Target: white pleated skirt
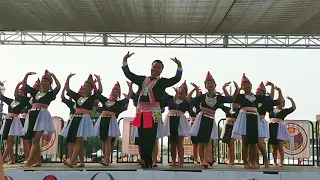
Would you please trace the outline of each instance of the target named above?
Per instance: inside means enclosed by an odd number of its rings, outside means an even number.
[[[259,136],[257,137],[265,138],[269,139],[270,137],[269,126],[268,122],[264,119],[260,119],[260,120],[258,123],[259,130],[258,128]]]
[[[277,134],[277,139],[283,141],[287,142],[290,141],[291,137],[289,132],[288,131],[287,126],[286,128],[285,124],[281,123],[279,123]]]
[[[178,134],[179,136],[188,137],[189,135],[189,134],[191,127],[185,115],[180,115],[179,117],[179,121],[178,130],[177,128]],[[164,125],[165,135],[166,133],[169,137],[170,135],[170,117],[171,116],[167,115],[164,121]]]
[[[33,129],[34,132],[44,131],[45,134],[51,134],[55,132],[55,128],[53,123],[51,114],[50,113],[47,109],[41,109],[38,115],[34,126]],[[31,117],[27,116],[25,122],[25,124],[23,128],[23,133],[27,133],[27,132],[29,125],[30,118]],[[30,113],[32,113],[31,111]]]
[[[9,123],[9,121],[12,121],[8,135],[9,136],[23,136],[24,134],[22,130],[23,128],[22,124],[19,117],[16,117],[11,120],[6,119],[5,121],[1,128],[0,133],[1,135],[5,135],[2,133],[4,133],[4,129],[6,125],[6,123]]]
[[[247,113],[244,111],[240,110],[239,114],[233,128],[233,132],[232,133],[236,136],[244,136],[246,135],[247,117]],[[269,132],[270,131],[266,132],[266,129],[268,129],[268,124],[266,128],[265,126],[265,122],[261,120],[260,119],[259,115],[257,113],[258,123],[258,137],[268,138],[270,137]]]
[[[201,117],[206,116],[201,113],[199,113],[196,117],[194,122],[189,132],[189,135],[192,136],[198,136],[199,130],[201,131],[200,129],[200,125],[203,118]],[[216,124],[215,119],[211,118],[210,119],[215,122],[212,123],[212,130],[210,135],[210,139],[216,140],[219,139],[218,133],[218,129]]]
[[[108,137],[120,137],[121,135],[121,134],[118,123],[116,117],[111,117],[110,120],[109,128],[108,133]],[[94,127],[95,135],[99,137],[100,135],[100,129],[102,116],[100,114],[100,116],[97,121]]]
[[[70,115],[68,120],[67,121],[66,126],[65,124],[59,135],[63,136],[65,139],[67,136],[66,130],[72,119],[73,115]]]
[[[76,137],[81,137],[85,139],[87,139],[89,137],[94,137],[96,136],[96,132],[95,134],[93,123],[90,116],[88,115],[84,115],[80,118],[82,119],[79,119],[79,117],[75,118],[75,117],[72,118],[64,132],[64,134],[60,134],[64,137],[67,138],[70,128],[71,125],[73,120],[77,121],[80,120],[80,122],[80,124],[79,124]]]

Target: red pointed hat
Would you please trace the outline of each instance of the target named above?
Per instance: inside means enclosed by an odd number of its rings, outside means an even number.
[[[94,83],[92,75],[91,74],[87,77],[89,78],[84,82],[90,84],[90,85],[93,89],[94,86]]]
[[[183,82],[179,88],[181,88],[185,90],[187,92],[188,92],[188,88],[186,83],[186,79],[184,82],[184,84]]]
[[[251,82],[250,81],[246,76],[244,72],[243,75],[241,83],[241,86],[247,82]]]
[[[117,80],[117,82],[112,89],[113,92],[115,90],[119,92],[119,98],[121,95],[121,88],[119,83]],[[112,92],[111,91],[111,93],[112,93]]]
[[[34,82],[33,88],[37,88],[40,84],[40,80],[39,77],[35,83]]]
[[[48,70],[45,70],[45,72],[43,76],[42,75],[42,79],[45,79],[48,80],[51,84],[52,82],[53,81],[51,76]]]
[[[216,82],[215,81],[212,76],[210,72],[209,70],[206,76],[205,82],[210,81]]]
[[[266,90],[265,86],[263,82],[261,82],[259,86],[256,91],[256,92],[261,91],[266,92]]]
[[[81,86],[78,91],[78,94],[81,94],[82,92],[82,86]]]

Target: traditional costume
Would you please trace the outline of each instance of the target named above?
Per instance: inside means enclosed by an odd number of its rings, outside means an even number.
[[[66,94],[73,99],[75,101],[76,105],[76,109],[75,113],[70,122],[65,130],[65,134],[67,134],[66,138],[68,143],[75,143],[76,139],[79,138],[87,139],[89,137],[94,137],[95,135],[93,124],[93,123],[90,116],[95,102],[100,95],[99,91],[94,93],[86,97],[83,97],[82,95],[75,92],[69,89]],[[90,84],[93,89],[94,84],[93,80],[92,75],[89,75],[89,76],[85,83],[86,83]]]
[[[190,135],[193,136],[197,136],[197,138],[198,142],[203,143],[208,143],[210,139],[214,140],[219,139],[218,134],[218,129],[215,120],[215,114],[216,110],[220,107],[221,104],[226,103],[232,103],[232,97],[230,96],[224,97],[226,96],[217,95],[216,93],[212,95],[210,95],[207,93],[190,99],[190,104],[192,105],[201,107],[200,108],[200,112],[197,116],[192,127],[191,126]],[[210,81],[214,81],[214,80],[212,76],[208,71],[205,82]]]
[[[124,62],[122,68],[124,73],[128,79],[139,86],[138,95],[139,95],[137,103],[137,115],[132,123],[134,126],[138,127],[138,132],[140,140],[139,145],[141,153],[141,158],[145,163],[141,163],[142,167],[152,168],[152,156],[153,148],[155,144],[155,140],[158,134],[163,137],[165,132],[157,132],[158,127],[158,123],[162,123],[162,116],[160,103],[162,99],[163,94],[166,88],[174,85],[180,81],[182,73],[182,69],[178,68],[175,76],[169,79],[165,78],[140,76],[133,74],[130,70],[126,62]]]
[[[26,119],[23,131],[25,134],[25,139],[31,139],[35,136],[35,132],[43,131],[47,134],[51,134],[55,132],[55,130],[50,112],[48,111],[48,107],[52,101],[56,99],[56,96],[59,91],[58,87],[53,90],[46,92],[41,92],[41,91],[27,85],[26,85],[24,89],[25,92],[31,94],[32,98],[32,107],[30,110],[28,118]],[[42,79],[45,79],[52,83],[52,79],[50,75],[46,69],[44,76],[43,74]]]
[[[168,135],[171,142],[177,142],[179,136],[185,137],[189,136],[190,126],[188,121],[185,115],[184,115],[187,110],[191,115],[193,113],[189,111],[191,110],[191,108],[190,103],[185,100],[178,99],[174,101],[174,97],[167,94],[167,98],[166,96],[165,98],[168,104],[169,110],[169,112],[166,117],[164,121],[165,134]],[[180,87],[180,89],[184,89],[187,93],[188,89],[185,81]]]
[[[20,119],[23,127],[25,126],[25,122],[26,120],[29,116],[29,111],[30,111],[32,107],[32,103],[33,101],[31,96],[29,99],[28,97],[28,103],[26,107],[21,111],[20,115]],[[38,89],[40,85],[40,81],[39,77],[35,83],[34,83],[33,87],[34,89]],[[22,88],[19,90],[25,91]],[[20,136],[23,138],[24,138],[24,136]]]
[[[19,117],[19,115],[22,111],[28,104],[28,98],[19,95],[14,99],[8,98],[3,95],[1,95],[1,101],[5,102],[8,106],[8,114],[7,118],[1,128],[0,133],[2,135],[2,139],[5,140],[7,140],[8,136],[22,136],[23,134],[22,130],[23,128],[22,122],[21,121]],[[20,90],[24,90],[22,89],[20,88]]]
[[[241,109],[235,123],[233,128],[233,132],[235,135],[246,136],[247,136],[247,143],[250,144],[257,144],[258,142],[258,137],[263,137],[264,133],[261,129],[261,123],[258,121],[261,121],[257,110],[259,102],[260,103],[270,103],[272,99],[268,96],[257,96],[253,94],[247,95],[249,94],[237,94],[236,98],[234,103],[236,103],[240,105]],[[250,82],[248,78],[243,74],[241,85],[245,84],[246,82]]]
[[[269,144],[276,145],[277,145],[279,141],[290,141],[291,137],[287,128],[284,123],[283,123],[286,116],[292,113],[295,109],[291,107],[292,108],[278,109],[274,109],[270,112],[269,113],[270,122],[269,126],[270,134]]]
[[[66,129],[68,125],[71,121],[73,117],[77,107],[76,108],[76,103],[71,99],[67,100],[64,96],[61,101],[69,108],[69,119],[67,121],[66,125],[64,125],[62,131],[61,129],[60,135],[64,137],[65,138],[66,138],[68,134],[67,135]],[[82,92],[82,85],[78,91],[78,94],[81,94]]]
[[[223,143],[229,144],[231,140],[231,138],[234,139],[241,139],[241,136],[234,134],[232,134],[233,127],[240,110],[240,108],[237,108],[233,109],[229,107],[223,105],[219,108],[224,111],[226,116],[226,122],[222,130],[220,138],[221,138]]]
[[[270,136],[269,131],[269,127],[268,123],[265,119],[266,112],[271,111],[269,110],[273,108],[271,107],[278,105],[279,103],[279,101],[277,100],[273,100],[273,101],[269,101],[264,103],[258,103],[258,108],[257,110],[260,117],[259,126],[259,130],[260,134],[259,137],[264,138],[270,139],[269,138]],[[266,89],[263,82],[262,81],[256,91],[257,92],[262,91],[266,96]],[[272,100],[271,98],[270,99]]]
[[[94,128],[95,130],[96,136],[99,136],[101,141],[106,141],[108,137],[113,137],[113,138],[121,136],[120,130],[118,124],[117,119],[120,113],[126,110],[129,102],[130,101],[126,98],[125,98],[121,100],[112,99],[111,94],[109,98],[109,99],[103,96],[104,95],[99,95],[98,100],[102,103],[102,107],[100,108],[102,112],[96,123]],[[112,91],[116,90],[119,92],[119,96],[121,95],[121,91],[120,84],[117,82],[114,86],[112,90]]]

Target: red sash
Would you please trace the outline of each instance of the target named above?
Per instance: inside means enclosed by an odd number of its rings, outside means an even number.
[[[143,117],[143,128],[152,128],[154,123],[155,118],[156,111],[160,110],[160,114],[161,113],[160,104],[156,102],[155,101],[153,90],[152,90],[155,84],[157,83],[158,79],[152,80],[150,78],[146,78],[143,83],[142,88],[140,92],[138,101],[137,110],[137,114],[135,118],[132,123],[132,125],[138,127],[138,129],[141,125],[141,120]],[[149,98],[150,102],[140,102],[140,97],[146,92]]]

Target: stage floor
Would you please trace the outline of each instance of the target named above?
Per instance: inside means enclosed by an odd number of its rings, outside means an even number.
[[[41,168],[21,168],[21,164],[11,165],[4,165],[5,170],[41,171],[135,171],[142,168],[138,164],[134,163],[114,163],[107,167],[105,167],[97,163],[87,163],[85,168],[77,168],[79,167],[70,168],[66,166],[61,163],[43,163]],[[279,172],[319,172],[320,167],[306,166],[285,166],[281,168],[271,166],[270,168],[265,168],[262,165],[260,169],[244,169],[242,165],[238,165],[230,166],[223,164],[215,164],[212,169],[206,169],[206,171],[248,171],[263,172],[267,174],[269,173],[271,174]],[[184,167],[174,167],[167,165],[162,164],[158,164],[158,167],[146,170],[165,171],[180,171],[197,172],[201,172],[205,168],[198,166],[191,164],[185,164]]]

